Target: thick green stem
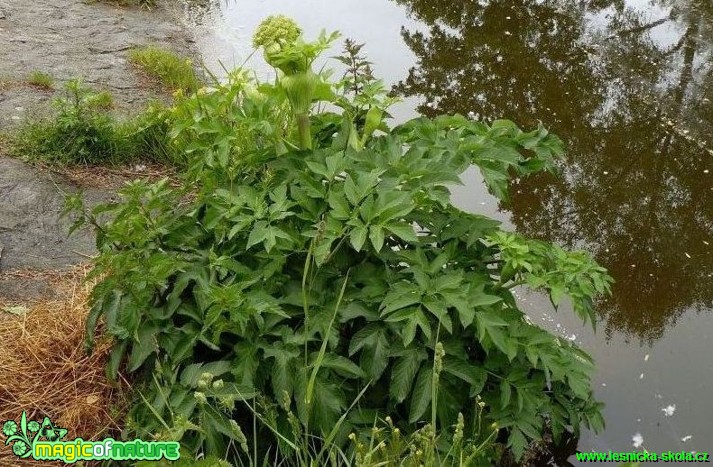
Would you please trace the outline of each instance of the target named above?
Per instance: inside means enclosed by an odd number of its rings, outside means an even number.
[[[298,128],[299,140],[299,145],[301,149],[312,149],[312,145],[311,126],[309,115],[308,113],[297,113],[296,116]]]

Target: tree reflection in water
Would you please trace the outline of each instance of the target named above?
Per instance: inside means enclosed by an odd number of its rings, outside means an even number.
[[[394,90],[404,96],[425,96],[425,104],[418,110],[427,115],[444,111],[475,114],[487,119],[506,117],[528,127],[540,119],[570,147],[560,177],[542,176],[514,182],[510,206],[513,224],[524,234],[589,249],[617,280],[612,298],[598,306],[609,334],[614,330],[647,341],[657,340],[685,310],[713,308],[713,68],[713,3],[708,0],[656,0],[645,10],[632,8],[623,0],[545,0],[459,1],[445,0],[393,0],[407,8],[411,16],[429,25],[429,34],[402,30],[404,39],[417,57],[417,64]]]

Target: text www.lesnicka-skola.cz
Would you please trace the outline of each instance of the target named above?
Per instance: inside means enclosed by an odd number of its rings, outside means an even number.
[[[606,452],[580,452],[576,453],[577,460],[581,462],[711,462],[709,454],[706,452],[668,451],[656,453],[657,452],[619,452],[610,451]]]

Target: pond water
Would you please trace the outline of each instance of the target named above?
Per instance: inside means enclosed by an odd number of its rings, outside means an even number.
[[[269,14],[284,13],[296,19],[312,37],[325,27],[363,43],[377,73],[405,99],[392,113],[397,121],[423,114],[457,112],[488,120],[505,117],[528,129],[541,121],[567,143],[568,151],[559,176],[539,176],[512,183],[512,202],[505,207],[488,195],[476,170],[464,174],[465,185],[452,190],[458,206],[495,217],[523,234],[589,250],[616,280],[612,298],[598,304],[599,324],[596,333],[581,324],[565,306],[555,313],[544,296],[520,291],[520,299],[534,321],[579,343],[597,360],[596,396],[605,402],[606,431],[599,435],[583,433],[579,450],[632,451],[632,436],[640,434],[648,451],[713,450],[713,234],[713,2],[706,0],[237,0],[189,12],[202,35],[200,45],[210,67],[241,65],[251,54],[250,37],[256,25]],[[272,72],[255,56],[249,62],[261,75]]]

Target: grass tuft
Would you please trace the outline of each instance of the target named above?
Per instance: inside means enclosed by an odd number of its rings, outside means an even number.
[[[113,106],[113,98],[108,91],[95,92],[75,80],[67,83],[65,95],[54,102],[57,112],[52,117],[30,121],[9,136],[8,147],[10,155],[32,162],[40,162],[55,165],[119,165],[138,161],[177,164],[180,153],[169,138],[168,112],[156,104],[138,116],[128,121],[118,121],[109,111]]]
[[[105,110],[109,110],[114,108],[114,102],[112,94],[108,91],[104,90],[105,91],[100,91],[93,94],[90,99],[89,105],[94,108],[99,109]]]
[[[13,83],[14,84],[12,79],[4,75],[0,75],[0,91],[4,91],[7,90],[12,87]]]
[[[88,3],[97,3],[101,2],[114,4],[121,7],[138,7],[149,10],[155,8],[157,4],[157,0],[88,0]]]
[[[135,49],[129,52],[129,60],[146,74],[158,82],[167,89],[174,91],[180,90],[191,93],[196,91],[200,86],[200,82],[192,66],[190,59],[183,58],[171,51],[154,46],[148,46]]]
[[[27,83],[33,86],[46,90],[54,90],[54,78],[50,74],[40,71],[36,70],[31,72],[27,79]]]

